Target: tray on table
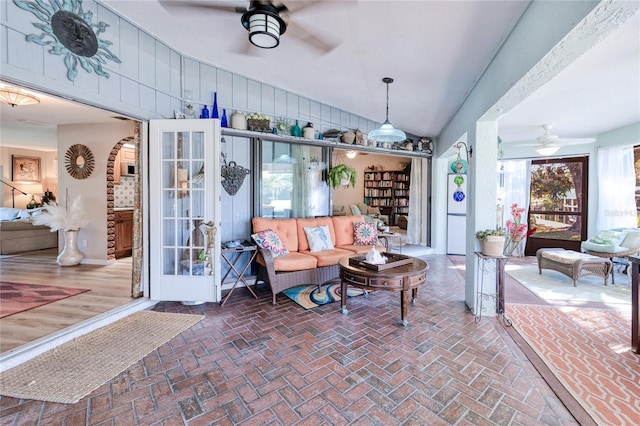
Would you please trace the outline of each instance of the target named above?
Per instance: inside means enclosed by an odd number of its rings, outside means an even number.
[[[412,263],[414,261],[408,256],[392,253],[386,253],[382,255],[387,258],[387,262],[383,264],[373,264],[366,261],[366,256],[362,255],[349,258],[349,264],[352,266],[357,266],[377,271],[385,270]]]

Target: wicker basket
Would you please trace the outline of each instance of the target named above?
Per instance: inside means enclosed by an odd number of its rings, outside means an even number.
[[[263,132],[271,132],[270,126],[270,122],[271,121],[262,119],[263,120],[253,119],[249,119],[248,118],[247,123],[248,130],[252,131]]]

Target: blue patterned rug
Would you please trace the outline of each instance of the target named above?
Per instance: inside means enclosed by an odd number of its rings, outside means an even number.
[[[335,302],[341,300],[341,287],[340,283],[333,283],[324,286],[318,291],[317,285],[310,284],[293,287],[283,291],[285,295],[301,306],[306,309],[311,309],[321,305]],[[365,293],[363,289],[358,288],[348,287],[347,296],[350,297],[360,296]]]

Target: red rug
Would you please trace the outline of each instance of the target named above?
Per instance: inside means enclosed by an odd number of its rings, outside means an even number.
[[[615,311],[565,307],[540,306],[511,304],[507,308],[507,314],[513,322],[513,326],[568,390],[598,424],[609,425],[627,425],[638,424],[638,413],[640,413],[640,356],[630,351],[630,318]]]
[[[79,294],[90,290],[63,287],[44,285],[26,284],[0,281],[0,318],[15,314]]]

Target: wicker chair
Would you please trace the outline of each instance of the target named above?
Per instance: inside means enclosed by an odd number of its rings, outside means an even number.
[[[640,231],[636,228],[619,228],[602,232],[614,231],[624,233],[624,238],[619,244],[621,245],[600,244],[593,238],[581,244],[581,250],[586,253],[597,257],[610,259],[612,265],[619,264],[626,264],[630,266],[630,262],[620,262],[613,259],[618,258],[625,259],[629,256],[634,255],[640,255]],[[613,271],[613,267],[611,270],[612,278],[612,284],[615,284]]]

